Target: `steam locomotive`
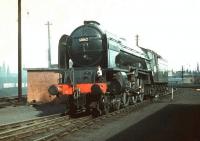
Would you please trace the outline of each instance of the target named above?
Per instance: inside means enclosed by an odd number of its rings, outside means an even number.
[[[84,21],[84,24],[78,27],[72,32],[70,36],[64,35],[59,39],[58,54],[58,64],[60,76],[59,83],[50,86],[48,90],[51,95],[66,95],[68,100],[67,102],[70,114],[85,111],[92,113],[92,115],[96,116],[107,113],[113,110],[117,110],[122,107],[142,101],[146,98],[156,97],[167,92],[167,81],[168,77],[166,61],[159,55],[153,51],[145,48],[134,45],[128,45],[125,39],[120,38],[104,30],[98,22],[94,21]]]

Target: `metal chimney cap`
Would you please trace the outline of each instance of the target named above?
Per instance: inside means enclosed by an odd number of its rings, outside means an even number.
[[[96,21],[84,21],[84,25],[89,24],[94,24],[99,25],[101,24]]]

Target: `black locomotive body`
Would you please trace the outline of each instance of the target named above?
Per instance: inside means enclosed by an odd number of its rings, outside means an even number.
[[[85,21],[83,25],[75,29],[70,36],[64,35],[61,38],[59,42],[58,61],[61,76],[59,84],[51,86],[49,89],[49,93],[53,95],[63,94],[68,96],[68,103],[70,112],[75,112],[83,109],[97,111],[94,113],[101,113],[117,109],[132,103],[133,104],[138,101],[142,101],[146,97],[154,97],[161,93],[165,93],[167,89],[167,75],[166,63],[162,57],[156,53],[150,50],[136,46],[129,46],[124,39],[119,38],[103,30],[100,26],[100,24],[94,21]]]

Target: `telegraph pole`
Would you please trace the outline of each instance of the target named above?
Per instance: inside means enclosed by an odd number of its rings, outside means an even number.
[[[21,47],[21,0],[18,0],[18,99],[21,100],[22,96],[22,58],[21,54],[22,50]]]
[[[139,47],[139,35],[137,33],[136,38],[136,46]]]
[[[184,68],[182,64],[182,66],[181,76],[182,78],[182,82],[183,84],[184,72]]]
[[[50,23],[48,20],[47,24],[44,25],[47,25],[48,31],[48,68],[51,68],[51,50],[50,37],[50,25],[53,25],[51,24]]]

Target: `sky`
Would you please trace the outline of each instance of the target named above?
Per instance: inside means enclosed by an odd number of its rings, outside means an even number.
[[[64,34],[70,35],[73,30],[78,26],[82,25],[84,20],[96,20],[108,31],[126,39],[133,44],[135,44],[135,36],[139,34],[139,45],[146,48],[153,50],[165,58],[168,62],[169,69],[180,70],[182,65],[186,68],[194,70],[198,62],[200,63],[200,0],[22,0],[22,54],[23,66],[27,68],[36,68],[47,67],[48,63],[47,59],[48,39],[47,28],[46,24],[48,20],[52,25],[50,26],[51,42],[52,63],[57,63],[57,50],[59,38]],[[11,70],[17,70],[17,0],[0,0],[0,64],[3,62],[11,66]]]

